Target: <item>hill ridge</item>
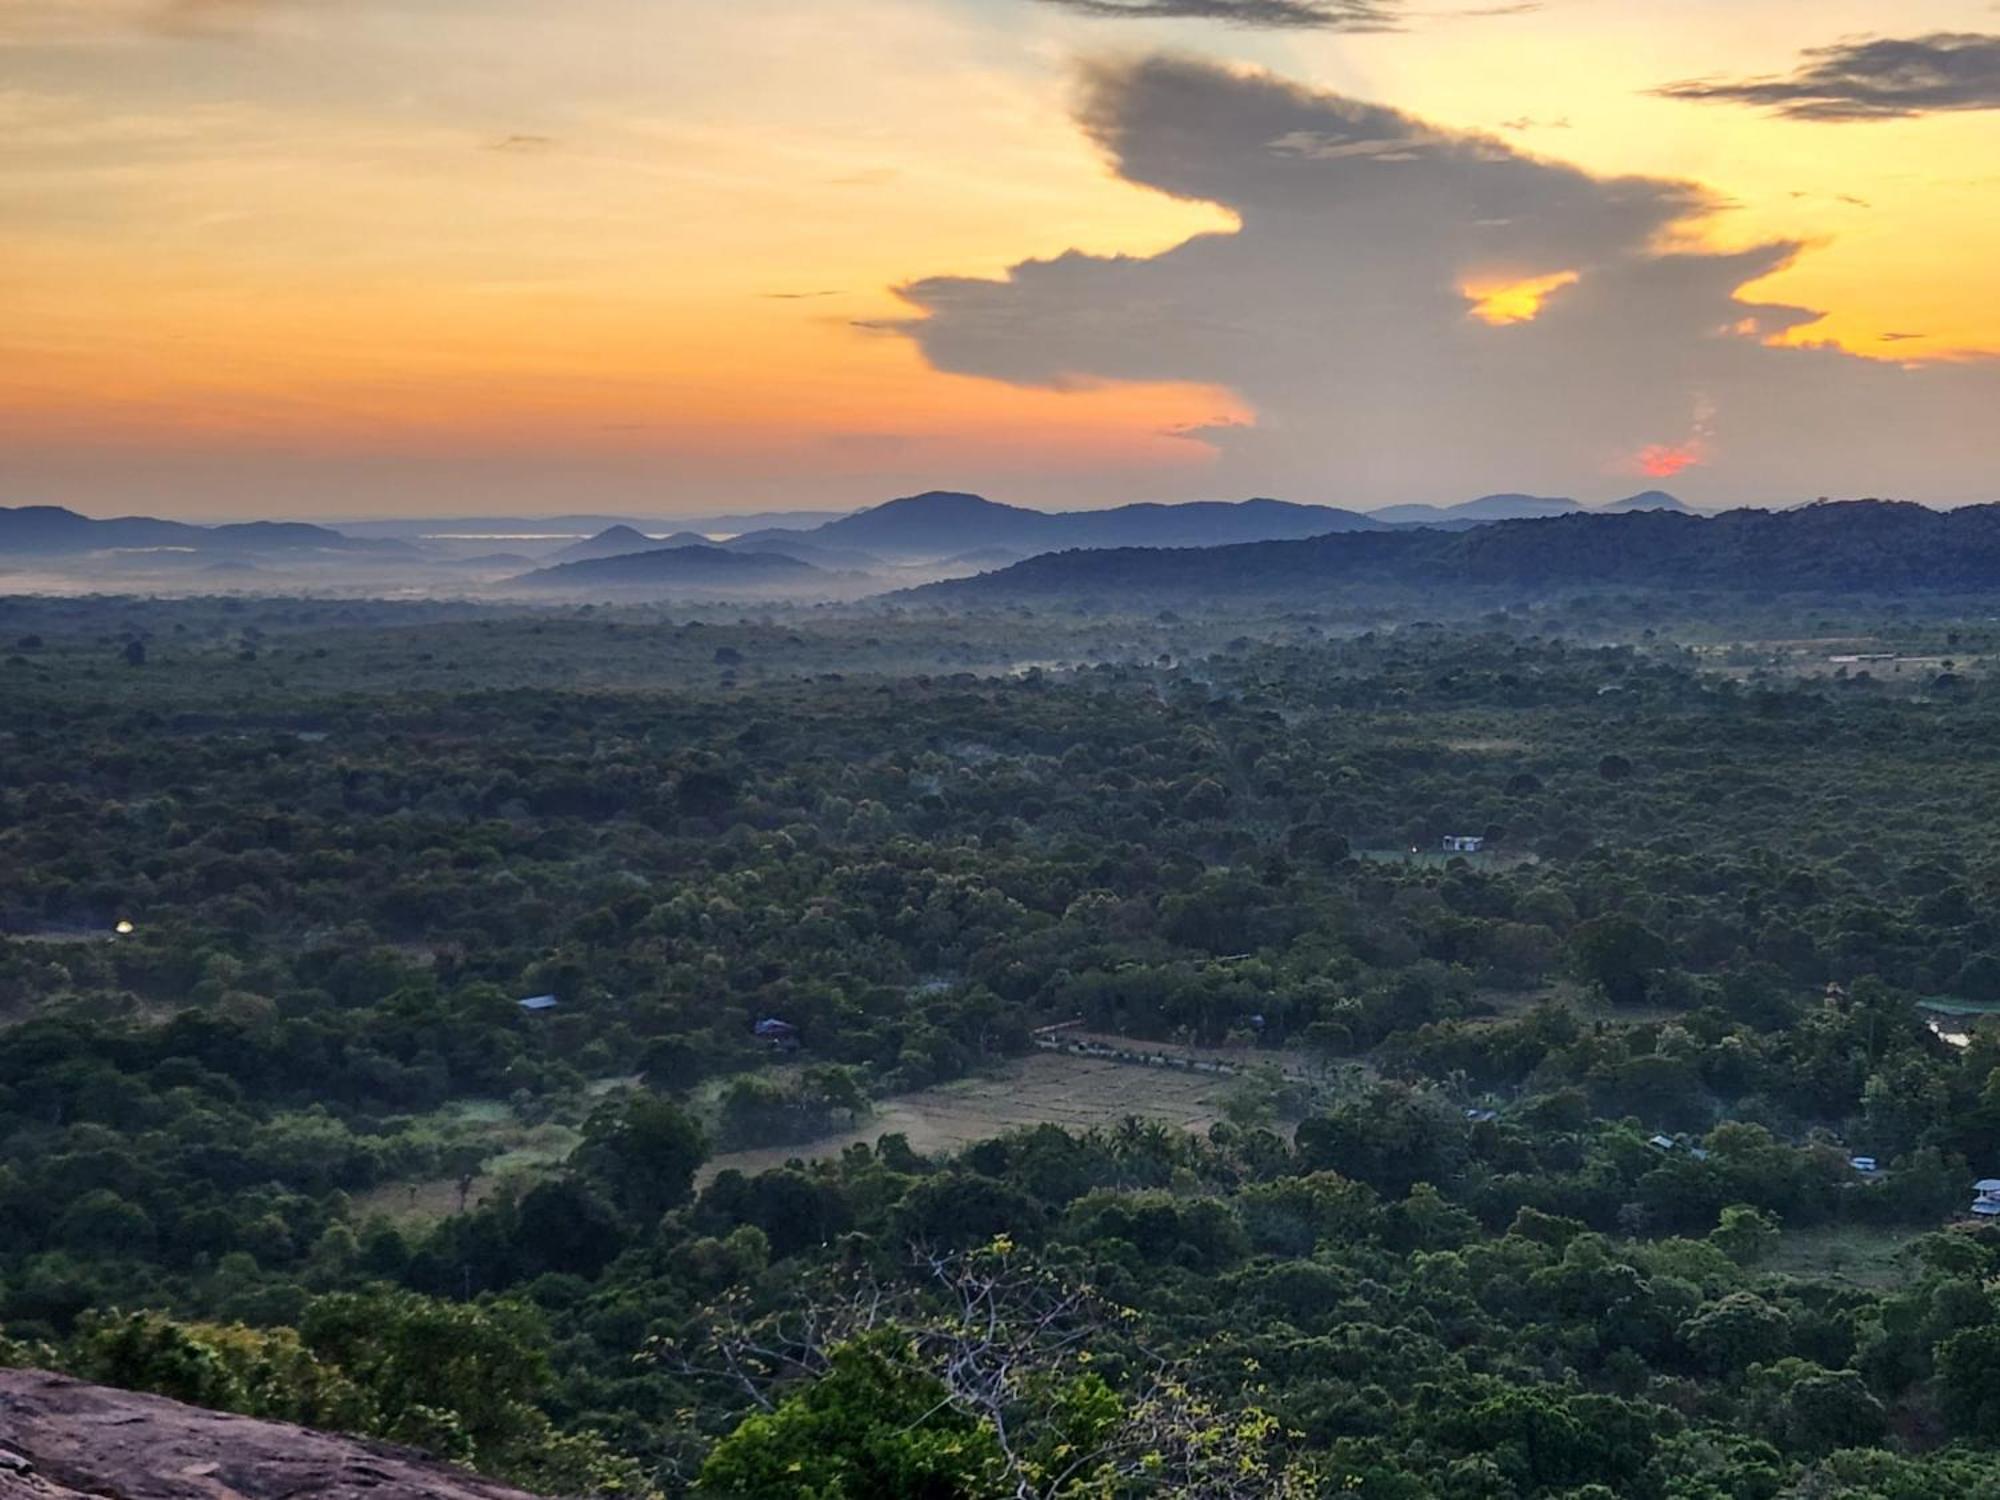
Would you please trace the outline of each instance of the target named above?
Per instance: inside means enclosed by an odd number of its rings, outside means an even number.
[[[1455,530],[1416,528],[1192,550],[1141,548],[1050,554],[974,578],[932,584],[910,592],[941,600],[1071,592],[1157,591],[1202,593],[1311,592],[1338,585],[1709,587],[1730,590],[1976,591],[2000,588],[2000,503],[1938,511],[1908,502],[1861,500],[1818,504],[1785,511],[1742,509],[1711,517],[1663,509],[1580,513]]]

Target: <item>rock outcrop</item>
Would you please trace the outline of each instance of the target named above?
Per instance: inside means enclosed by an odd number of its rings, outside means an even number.
[[[106,1388],[35,1370],[0,1370],[0,1500],[534,1500],[527,1493],[485,1480],[394,1445],[331,1435],[291,1425],[202,1410],[160,1397]]]

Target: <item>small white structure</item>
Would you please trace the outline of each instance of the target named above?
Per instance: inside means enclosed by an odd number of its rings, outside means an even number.
[[[1848,1159],[1851,1169],[1863,1175],[1874,1175],[1880,1171],[1877,1159],[1871,1156],[1853,1156]]]
[[[1442,849],[1448,853],[1470,854],[1481,852],[1485,841],[1483,836],[1448,835],[1442,839]]]
[[[1944,1021],[1934,1016],[1927,1020],[1928,1029],[1942,1041],[1951,1046],[1961,1049],[1969,1048],[1971,1041],[1970,1031],[1966,1029],[1950,1029]]]
[[[520,1009],[529,1013],[541,1013],[558,1008],[559,1000],[555,995],[542,995],[520,999],[517,1004]]]
[[[1970,1212],[1981,1217],[2000,1217],[2000,1179],[1987,1178],[1973,1184],[1974,1199],[1970,1207]]]

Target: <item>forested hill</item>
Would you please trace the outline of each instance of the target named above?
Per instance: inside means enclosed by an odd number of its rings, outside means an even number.
[[[142,516],[98,520],[58,506],[0,507],[0,555],[46,556],[87,553],[110,549],[157,549],[238,553],[315,550],[398,555],[411,550],[400,540],[358,538],[321,526],[300,522],[259,521],[207,526]]]
[[[706,545],[661,546],[647,550],[559,564],[527,573],[512,581],[516,586],[553,589],[583,587],[644,587],[668,583],[752,584],[776,578],[781,581],[820,572],[810,564],[780,555],[737,553]]]
[[[890,501],[799,534],[776,532],[752,534],[759,539],[784,537],[865,550],[882,556],[941,556],[994,545],[1028,552],[1068,547],[1105,548],[1142,542],[1154,546],[1192,547],[1311,537],[1338,532],[1383,530],[1385,523],[1353,511],[1260,498],[1241,501],[1126,505],[1098,511],[1047,512],[997,503],[973,494],[937,491]]]
[[[1048,554],[998,572],[929,586],[916,592],[940,602],[1089,593],[1220,595],[1306,593],[1341,584],[1687,587],[1745,590],[1976,591],[2000,587],[2000,504],[1939,511],[1912,504],[1866,500],[1823,503],[1785,511],[1739,510],[1708,518],[1667,511],[1575,515],[1497,523],[1474,530],[1355,533],[1196,550],[1136,549]]]

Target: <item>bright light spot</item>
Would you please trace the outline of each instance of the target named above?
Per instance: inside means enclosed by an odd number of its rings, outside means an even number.
[[[1634,460],[1640,473],[1653,478],[1670,478],[1704,461],[1706,455],[1704,446],[1698,439],[1678,444],[1652,444],[1641,449]]]
[[[1579,282],[1580,276],[1576,271],[1563,271],[1544,276],[1511,282],[1472,280],[1461,283],[1459,290],[1471,302],[1470,315],[1491,325],[1502,326],[1533,321],[1538,315],[1545,300],[1556,292]]]
[[[129,920],[120,919],[115,925],[114,932],[120,935],[129,935],[135,931],[134,924]]]

